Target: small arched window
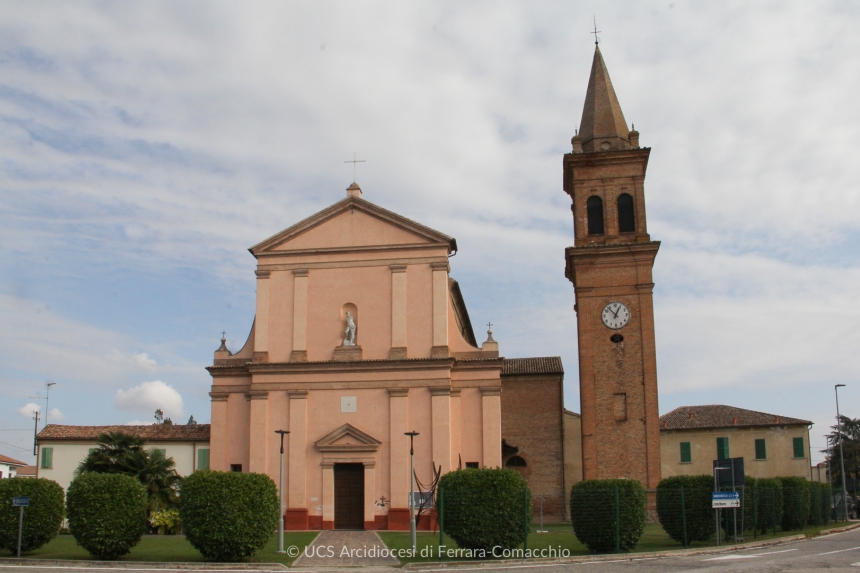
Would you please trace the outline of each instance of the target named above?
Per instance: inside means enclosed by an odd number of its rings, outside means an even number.
[[[514,456],[509,458],[506,463],[506,467],[527,467],[526,461],[522,457],[518,456]]]
[[[587,203],[588,235],[604,235],[603,203],[600,197],[596,196],[591,196],[587,201]]]
[[[631,195],[624,193],[619,196],[617,202],[619,233],[630,233],[635,232],[635,219],[633,203],[633,199]]]

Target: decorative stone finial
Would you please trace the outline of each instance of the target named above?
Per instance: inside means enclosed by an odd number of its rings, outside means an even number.
[[[481,348],[482,352],[488,353],[487,355],[490,357],[498,357],[499,346],[497,341],[494,340],[493,336],[492,323],[490,322],[486,325],[488,326],[487,335],[487,340],[482,344]]]
[[[631,148],[637,149],[640,147],[639,142],[639,132],[635,130],[635,125],[633,125],[628,135],[628,137]]]
[[[216,351],[216,355],[219,353],[226,353],[227,356],[232,356],[232,352],[227,348],[226,343],[226,331],[222,331],[222,336],[220,340],[221,344],[220,347]]]
[[[347,197],[351,197],[360,198],[362,197],[362,190],[356,182],[353,182],[347,189]]]

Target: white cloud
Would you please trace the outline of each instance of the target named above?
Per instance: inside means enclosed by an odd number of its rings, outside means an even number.
[[[58,422],[66,419],[66,416],[57,408],[52,408],[49,413],[49,417],[48,421],[52,423]]]
[[[130,426],[151,425],[155,422],[149,421],[132,420],[127,422],[124,424]]]
[[[118,390],[115,396],[115,403],[120,409],[129,410],[145,413],[151,413],[160,408],[164,413],[165,417],[178,418],[182,417],[184,413],[183,397],[171,386],[159,380],[142,383],[127,390]]]
[[[155,359],[149,357],[148,353],[140,352],[123,353],[114,347],[105,357],[109,362],[119,365],[125,368],[133,369],[145,372],[153,372],[157,370],[157,363]]]
[[[34,411],[41,411],[41,406],[34,403],[27,403],[27,404],[16,410],[21,416],[28,418],[32,418]]]

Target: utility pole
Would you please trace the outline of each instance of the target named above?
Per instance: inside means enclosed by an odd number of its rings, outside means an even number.
[[[39,415],[39,411],[35,410],[33,413],[34,415],[33,419],[35,420],[34,429],[34,446],[33,455],[38,455],[37,448],[37,437],[38,431]]]

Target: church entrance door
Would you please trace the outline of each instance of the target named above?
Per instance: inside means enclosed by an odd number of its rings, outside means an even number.
[[[335,529],[364,529],[364,464],[356,464],[344,463],[342,464],[334,464],[334,500],[335,520],[334,525]]]

